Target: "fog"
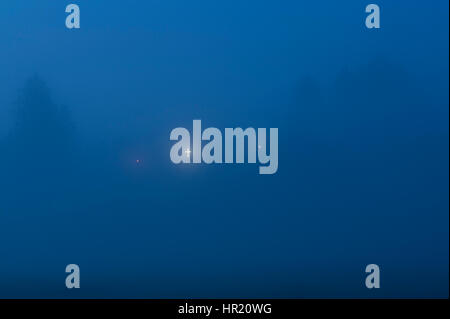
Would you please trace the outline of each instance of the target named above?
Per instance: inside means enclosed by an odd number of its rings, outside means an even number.
[[[448,117],[448,1],[377,1],[382,9],[382,29],[374,31],[364,28],[364,1],[265,2],[257,1],[127,1],[76,1],[81,9],[81,29],[65,29],[65,2],[19,0],[0,4],[0,297],[269,297],[326,297],[365,296],[369,293],[359,286],[361,266],[374,259],[391,269],[391,285],[380,297],[441,296],[448,293]],[[256,165],[175,165],[169,160],[170,132],[175,127],[191,128],[193,119],[200,119],[205,127],[277,127],[279,131],[279,171],[273,176],[260,176]],[[85,289],[71,293],[64,288],[64,266],[75,262],[83,269]],[[343,271],[327,273],[327,266]]]

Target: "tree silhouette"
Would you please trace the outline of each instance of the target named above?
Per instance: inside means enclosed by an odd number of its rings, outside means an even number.
[[[15,104],[13,126],[7,144],[7,149],[10,161],[10,166],[23,169],[30,168],[35,169],[38,165],[41,169],[45,168],[52,169],[60,168],[69,160],[74,144],[74,128],[68,112],[66,108],[56,105],[51,98],[50,91],[46,84],[39,76],[35,75],[28,80],[23,88],[20,92]]]

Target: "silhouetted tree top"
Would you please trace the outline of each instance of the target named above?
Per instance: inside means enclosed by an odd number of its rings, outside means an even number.
[[[49,148],[59,150],[66,148],[71,143],[73,126],[68,113],[66,109],[55,104],[52,100],[49,89],[43,80],[39,76],[35,75],[28,80],[20,93],[16,102],[15,115],[15,120],[12,133],[12,137],[16,147],[20,148],[24,147],[29,150],[38,148],[46,152]]]

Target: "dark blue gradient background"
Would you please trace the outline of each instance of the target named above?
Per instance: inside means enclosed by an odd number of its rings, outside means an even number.
[[[13,0],[0,2],[0,298],[189,298],[408,297],[448,297],[449,251],[449,37],[448,1],[325,1],[108,1],[74,0],[81,8],[81,30],[65,29],[67,0]],[[279,171],[274,175],[258,175],[258,165],[173,165],[169,157],[171,129],[181,126],[191,128],[193,119],[201,119],[204,127],[279,127]],[[381,6],[381,30],[365,28],[365,6],[373,2]],[[381,265],[381,289],[368,290],[364,285],[366,264]],[[72,263],[81,266],[81,290],[65,288],[65,265]]]

